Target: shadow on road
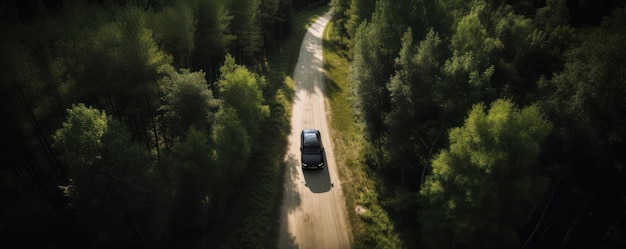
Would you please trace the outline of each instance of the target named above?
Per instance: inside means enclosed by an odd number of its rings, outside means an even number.
[[[280,233],[284,235],[278,237],[279,243],[283,248],[295,249],[299,248],[294,234],[289,231],[288,215],[288,214],[293,212],[301,206],[301,197],[297,190],[299,161],[291,154],[289,154],[284,163],[285,169],[283,192],[283,200],[281,212],[281,217],[286,217],[281,219],[280,220]]]
[[[300,206],[301,202],[301,198],[299,194],[297,189],[298,179],[298,172],[297,172],[299,165],[299,161],[292,155],[294,154],[289,154],[289,155],[285,162],[286,172],[285,177],[287,177],[284,182],[284,195],[288,201],[285,206],[289,212],[290,212]]]
[[[314,193],[322,193],[330,191],[333,186],[331,182],[329,173],[328,169],[328,165],[322,169],[303,170],[303,174],[305,179],[305,185]],[[325,151],[324,153],[324,158],[326,158]]]

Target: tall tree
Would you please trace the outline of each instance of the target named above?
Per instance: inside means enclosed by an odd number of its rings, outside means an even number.
[[[196,62],[194,66],[196,70],[203,70],[209,74],[207,79],[210,83],[218,79],[219,70],[224,57],[235,38],[231,29],[231,24],[233,17],[230,13],[226,2],[217,0],[201,0],[198,6],[197,25],[195,36],[195,50],[193,54]]]
[[[171,63],[171,56],[159,49],[152,36],[151,31],[147,28],[145,12],[135,7],[125,7],[113,13],[111,19],[99,26],[89,41],[87,48],[89,52],[84,55],[86,61],[81,66],[83,70],[80,77],[76,77],[77,87],[83,98],[79,101],[92,103],[102,109],[106,110],[127,124],[132,134],[143,141],[147,141],[150,121],[157,108],[148,103],[158,103],[158,85],[154,83],[161,77],[159,67]]]
[[[68,110],[68,116],[61,129],[57,130],[54,136],[54,148],[60,152],[60,158],[69,168],[70,185],[65,188],[72,207],[75,211],[80,224],[96,236],[95,244],[99,246],[127,246],[131,244],[145,242],[137,239],[143,237],[142,227],[137,224],[134,218],[134,213],[144,208],[146,204],[146,198],[151,190],[150,169],[151,164],[145,147],[132,141],[130,134],[126,129],[123,124],[109,117],[102,111],[79,104]]]
[[[444,64],[442,71],[442,81],[437,86],[435,98],[444,111],[445,117],[455,125],[460,124],[463,114],[475,103],[483,101],[494,101],[498,96],[498,89],[494,84],[492,78],[496,70],[493,59],[503,48],[502,42],[490,34],[488,29],[481,20],[481,13],[487,13],[486,6],[480,5],[460,19],[451,38],[450,50],[454,53]]]
[[[334,26],[341,36],[347,37],[347,33],[346,24],[349,18],[347,11],[350,6],[352,0],[331,0],[330,5],[334,11],[333,20],[335,22]]]
[[[251,140],[235,109],[231,107],[224,107],[217,114],[215,128],[211,136],[215,144],[214,159],[219,171],[223,174],[222,179],[224,179],[223,183],[225,187],[233,187],[238,180],[241,174],[249,162],[251,151]]]
[[[482,104],[476,104],[470,112],[463,126],[452,129],[449,133],[450,146],[439,153],[432,162],[432,174],[428,176],[420,192],[423,202],[423,209],[421,215],[423,238],[431,248],[520,248],[521,244],[516,231],[526,223],[533,206],[541,199],[547,187],[547,179],[537,173],[537,158],[540,152],[541,143],[551,131],[552,125],[544,117],[537,106],[533,105],[519,110],[510,101],[501,99],[492,103],[490,108],[486,114]]]
[[[235,38],[231,52],[237,60],[240,63],[244,65],[253,65],[261,60],[259,56],[263,45],[263,37],[260,20],[260,0],[230,0],[229,11],[233,16],[231,26],[232,34],[237,38]]]
[[[280,34],[277,29],[277,24],[282,21],[279,16],[279,9],[284,1],[276,0],[261,0],[259,6],[259,23],[262,33],[262,37],[263,43],[262,52],[264,55],[276,47],[278,43],[282,38],[279,34]]]
[[[460,54],[465,54],[472,53],[474,58],[482,68],[494,64],[491,60],[491,56],[503,48],[502,42],[496,37],[495,37],[489,32],[491,27],[485,24],[481,19],[481,15],[489,15],[489,9],[485,6],[480,5],[480,6],[474,8],[468,15],[464,16],[456,26],[455,32],[452,37],[450,48]]]
[[[569,26],[569,12],[566,6],[566,0],[547,0],[545,6],[538,9],[533,20],[535,28],[532,35],[532,46],[527,55],[532,58],[541,58],[533,61],[536,62],[527,64],[536,66],[526,70],[521,70],[521,75],[534,74],[539,74],[543,75],[549,79],[553,76],[555,72],[562,70],[564,61],[563,55],[569,46],[574,36],[572,27]]]
[[[209,134],[214,115],[218,107],[218,101],[214,99],[212,91],[209,89],[203,72],[191,72],[185,68],[179,71],[170,66],[162,68],[166,74],[158,83],[160,87],[162,95],[162,101],[159,109],[163,114],[163,126],[165,133],[169,136],[167,143],[171,143],[180,138],[184,138],[191,126],[198,130]]]
[[[212,159],[209,134],[190,125],[183,140],[175,149],[174,153],[177,160],[175,173],[178,177],[177,182],[178,187],[175,192],[176,202],[174,209],[175,218],[173,219],[171,228],[176,236],[187,236],[191,233],[197,232],[207,227],[211,209],[210,208],[214,201],[214,194],[218,194],[219,182],[218,172],[214,166]]]
[[[245,66],[237,65],[234,58],[229,55],[225,57],[224,65],[220,70],[222,74],[218,83],[219,91],[219,98],[224,101],[224,105],[234,108],[242,123],[248,133],[252,139],[257,139],[260,131],[260,125],[268,118],[270,113],[269,106],[265,104],[262,90],[266,85],[265,78],[255,73],[249,71]]]
[[[396,21],[393,13],[395,9],[392,2],[378,1],[371,22],[364,21],[359,27],[354,38],[354,52],[353,69],[351,77],[357,98],[357,104],[361,116],[366,123],[367,137],[379,150],[387,130],[384,123],[384,118],[390,110],[389,94],[386,85],[394,71],[394,64],[389,62],[395,59],[401,47],[400,39],[407,26]]]
[[[357,30],[363,21],[372,22],[372,15],[374,12],[377,0],[350,0],[349,6],[346,12],[347,20],[345,24],[345,28],[348,35],[350,39],[348,46],[350,50],[354,50],[354,43],[356,38]]]
[[[434,88],[440,80],[438,75],[443,59],[443,49],[442,42],[436,33],[431,29],[426,38],[416,46],[413,42],[412,30],[409,28],[402,39],[403,46],[395,62],[397,69],[387,86],[390,92],[391,110],[385,119],[385,124],[390,129],[386,145],[387,151],[394,156],[390,158],[389,167],[400,167],[403,173],[402,182],[404,182],[405,170],[417,171],[428,164],[428,156],[438,138],[443,120],[439,120],[440,112],[434,98]]]
[[[626,120],[626,101],[623,97],[626,92],[625,82],[626,74],[623,69],[626,65],[626,61],[622,55],[626,51],[626,47],[622,40],[626,38],[624,24],[626,20],[626,10],[618,9],[594,31],[581,36],[581,42],[570,49],[567,53],[563,72],[556,75],[553,80],[545,85],[545,90],[553,93],[546,101],[553,113],[560,121],[559,125],[564,127],[568,138],[573,142],[587,148],[586,151],[593,151],[597,162],[601,165],[621,165],[626,159],[621,151],[626,147],[626,133],[622,125]]]
[[[197,23],[194,13],[193,5],[185,2],[179,2],[171,6],[166,6],[161,10],[153,12],[149,14],[149,26],[156,42],[162,49],[172,54],[174,66],[178,68],[190,68],[192,56],[195,46],[194,34],[196,33],[196,27]],[[213,34],[217,36],[219,34]]]

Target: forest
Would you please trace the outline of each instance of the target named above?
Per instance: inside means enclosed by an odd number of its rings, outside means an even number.
[[[389,214],[405,248],[626,248],[626,173],[625,169],[626,79],[626,14],[623,1],[561,0],[412,0],[334,0],[330,2],[335,12],[333,23],[350,66],[350,86],[354,98],[353,105],[367,142],[359,156],[372,175],[383,179],[377,186],[378,200]],[[379,248],[376,239],[355,242],[357,248]]]
[[[405,248],[626,248],[626,174],[625,170],[626,76],[626,14],[623,0],[233,0],[7,0],[0,2],[0,201],[0,237],[3,245],[24,248],[264,248],[273,243],[274,211],[279,189],[257,187],[258,176],[277,182],[289,124],[290,90],[282,75],[274,75],[272,55],[285,49],[284,41],[294,33],[294,15],[316,6],[330,4],[334,12],[333,23],[342,37],[343,55],[350,59],[353,105],[367,141],[360,157],[372,176],[381,179],[376,196],[393,221]],[[356,248],[376,248],[376,241],[355,241]]]
[[[293,23],[295,14],[317,6],[327,6],[328,1],[287,0],[10,0],[0,2],[0,139],[2,151],[0,158],[0,236],[4,248],[105,248],[260,248],[272,244],[273,210],[279,191],[276,183],[289,131],[290,88],[285,82],[284,70],[274,70],[276,55],[282,51],[284,42],[295,32]],[[270,182],[272,187],[258,188],[258,179]]]

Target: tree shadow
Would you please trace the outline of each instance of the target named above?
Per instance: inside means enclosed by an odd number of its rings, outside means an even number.
[[[279,235],[277,239],[278,243],[277,245],[281,248],[299,248],[295,236],[289,232],[288,214],[295,211],[301,204],[301,198],[296,185],[299,183],[298,176],[298,172],[299,162],[293,154],[289,153],[284,163],[285,170],[283,180],[283,193],[281,213]]]
[[[322,193],[330,191],[333,186],[331,182],[328,167],[330,166],[327,164],[323,169],[319,169],[315,170],[316,169],[307,170],[303,169],[303,173],[305,180],[305,185],[314,193]],[[326,159],[326,154],[324,151],[324,159]],[[326,164],[328,162],[325,160]]]
[[[290,211],[300,206],[301,202],[301,198],[299,194],[297,189],[298,179],[298,174],[297,170],[299,166],[299,160],[296,159],[293,154],[290,153],[285,161],[286,172],[283,186],[284,188],[284,199],[292,201],[286,206],[288,211]]]

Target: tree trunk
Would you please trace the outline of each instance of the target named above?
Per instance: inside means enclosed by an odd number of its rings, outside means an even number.
[[[154,135],[156,151],[157,151],[157,159],[160,158],[159,138],[154,118],[154,114],[152,111],[151,103],[148,95],[147,94],[145,95],[147,106],[148,104],[148,110],[150,110],[150,114],[149,114],[151,122],[153,134]]]

